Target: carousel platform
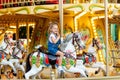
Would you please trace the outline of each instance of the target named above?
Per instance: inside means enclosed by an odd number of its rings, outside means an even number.
[[[113,77],[108,76],[106,77],[94,77],[82,78],[70,78],[58,79],[54,79],[57,80],[120,80],[120,76],[111,76]],[[51,80],[49,79],[41,79],[44,80]]]

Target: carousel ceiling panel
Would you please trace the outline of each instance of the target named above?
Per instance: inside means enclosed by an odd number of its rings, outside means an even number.
[[[5,22],[5,23],[9,22],[13,22],[13,23],[17,21],[21,21],[19,22],[26,21],[33,21],[39,19],[39,18],[33,15],[24,15],[20,14],[16,14],[14,15],[2,15],[0,18],[0,22]]]
[[[50,18],[59,18],[59,11],[57,10],[53,11],[50,11],[38,14],[36,15],[41,16],[42,16]],[[74,11],[66,10],[62,11],[64,12],[64,16],[75,16]]]

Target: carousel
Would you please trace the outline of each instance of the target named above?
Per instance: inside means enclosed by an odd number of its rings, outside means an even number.
[[[107,2],[107,9],[104,4],[102,0],[59,0],[61,1],[53,0],[0,0],[0,79],[52,79],[50,80],[59,79],[90,79],[94,78],[95,79],[102,77],[106,79],[109,75],[111,80],[113,76],[119,76],[120,68],[120,24],[120,18],[119,16],[120,6],[117,2],[113,1],[109,1],[109,5]],[[58,64],[57,56],[50,55],[47,49],[48,33],[48,29],[50,22],[54,22],[54,21],[58,22],[60,27],[61,34],[61,38],[62,42],[60,46],[60,50],[65,53],[62,62],[62,66],[63,70],[59,71],[57,70]]]

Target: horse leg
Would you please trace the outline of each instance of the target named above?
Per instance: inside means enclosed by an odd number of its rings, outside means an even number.
[[[79,67],[80,68],[76,67],[72,67],[68,70],[69,72],[78,73],[79,72],[83,77],[87,77],[86,73],[85,73],[84,69],[83,69]]]
[[[24,73],[25,75],[25,70],[24,66],[19,64],[20,71],[21,69],[23,73],[23,77],[25,78]]]
[[[15,77],[17,72],[12,62],[8,61],[8,65],[11,67],[14,72],[13,75],[15,75]]]
[[[104,65],[100,65],[100,68],[103,72],[104,76],[106,76],[106,70]]]
[[[76,66],[75,67],[79,69],[82,69],[84,71],[83,76],[84,74],[85,73],[88,78],[88,72],[86,68],[83,64],[83,61],[81,60],[77,60],[76,62]]]
[[[78,69],[78,73],[79,71],[80,73],[83,77],[86,77],[89,76],[85,74],[87,73],[82,69]]]
[[[97,62],[95,63],[91,66],[99,69],[96,71],[95,70],[95,74],[97,74],[101,71],[99,70],[102,70],[105,76],[106,73],[105,66],[102,62]]]
[[[1,64],[4,65],[8,65],[13,69],[14,73],[15,77],[16,76],[16,72],[17,72],[13,64],[12,63],[12,62],[6,60],[2,60]]]
[[[97,71],[95,71],[95,74],[98,74],[100,72],[101,68],[99,67]]]
[[[37,75],[40,79],[39,73],[41,72],[36,73],[36,74],[32,76],[32,79],[36,79]]]
[[[33,64],[31,70],[26,73],[25,74],[25,79],[29,79],[30,76],[34,76],[35,75],[42,70],[42,66],[41,65],[38,69],[35,64]]]

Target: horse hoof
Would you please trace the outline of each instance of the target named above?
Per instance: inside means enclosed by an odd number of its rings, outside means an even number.
[[[87,75],[86,75],[87,77],[89,76]]]
[[[23,75],[24,80],[25,79],[25,75]]]
[[[9,61],[9,59],[6,60]]]
[[[98,74],[98,71],[95,71],[95,74]]]
[[[15,76],[17,76],[17,74],[15,73],[12,74]]]

